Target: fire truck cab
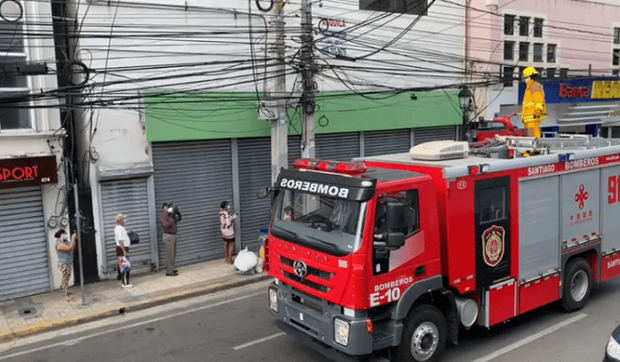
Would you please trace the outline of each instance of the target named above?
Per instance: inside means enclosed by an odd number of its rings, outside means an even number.
[[[620,209],[620,147],[607,141],[585,137],[564,137],[539,140],[521,137],[507,137],[477,148],[475,154],[469,154],[468,144],[461,142],[435,142],[415,147],[408,153],[379,156],[346,162],[300,159],[293,169],[282,169],[276,185],[269,236],[266,245],[266,271],[275,278],[269,289],[269,306],[283,329],[327,353],[341,353],[353,356],[366,355],[378,350],[389,349],[395,361],[429,361],[439,359],[447,341],[457,343],[459,326],[470,327],[475,324],[489,327],[556,300],[568,311],[579,309],[586,303],[593,284],[620,274]]]

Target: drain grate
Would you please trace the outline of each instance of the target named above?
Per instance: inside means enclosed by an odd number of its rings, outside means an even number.
[[[21,316],[25,317],[29,317],[36,316],[38,313],[36,307],[32,306],[28,306],[30,307],[25,307],[18,310],[18,314]]]

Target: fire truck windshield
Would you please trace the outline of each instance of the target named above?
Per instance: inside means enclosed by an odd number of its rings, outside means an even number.
[[[342,256],[356,251],[361,247],[366,207],[366,202],[361,202],[290,190],[282,190],[276,200],[276,208],[271,232],[278,237],[329,253]]]

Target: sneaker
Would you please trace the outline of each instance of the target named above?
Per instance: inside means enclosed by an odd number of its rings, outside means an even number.
[[[178,276],[178,273],[173,273],[175,272],[171,273],[166,273],[166,276]]]
[[[122,284],[121,286],[124,288],[133,288],[133,285],[131,284]]]

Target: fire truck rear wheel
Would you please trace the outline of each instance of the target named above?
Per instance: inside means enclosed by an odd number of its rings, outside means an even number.
[[[398,361],[410,361],[414,362],[429,361],[438,361],[442,354],[446,344],[447,336],[447,323],[443,314],[439,309],[431,305],[424,304],[416,307],[410,311],[404,322],[404,328],[401,342],[396,351],[396,356]]]
[[[577,258],[572,260],[567,264],[563,284],[563,296],[561,302],[561,306],[565,311],[570,312],[580,309],[586,304],[590,294],[592,285],[592,278],[589,264],[582,258]]]

